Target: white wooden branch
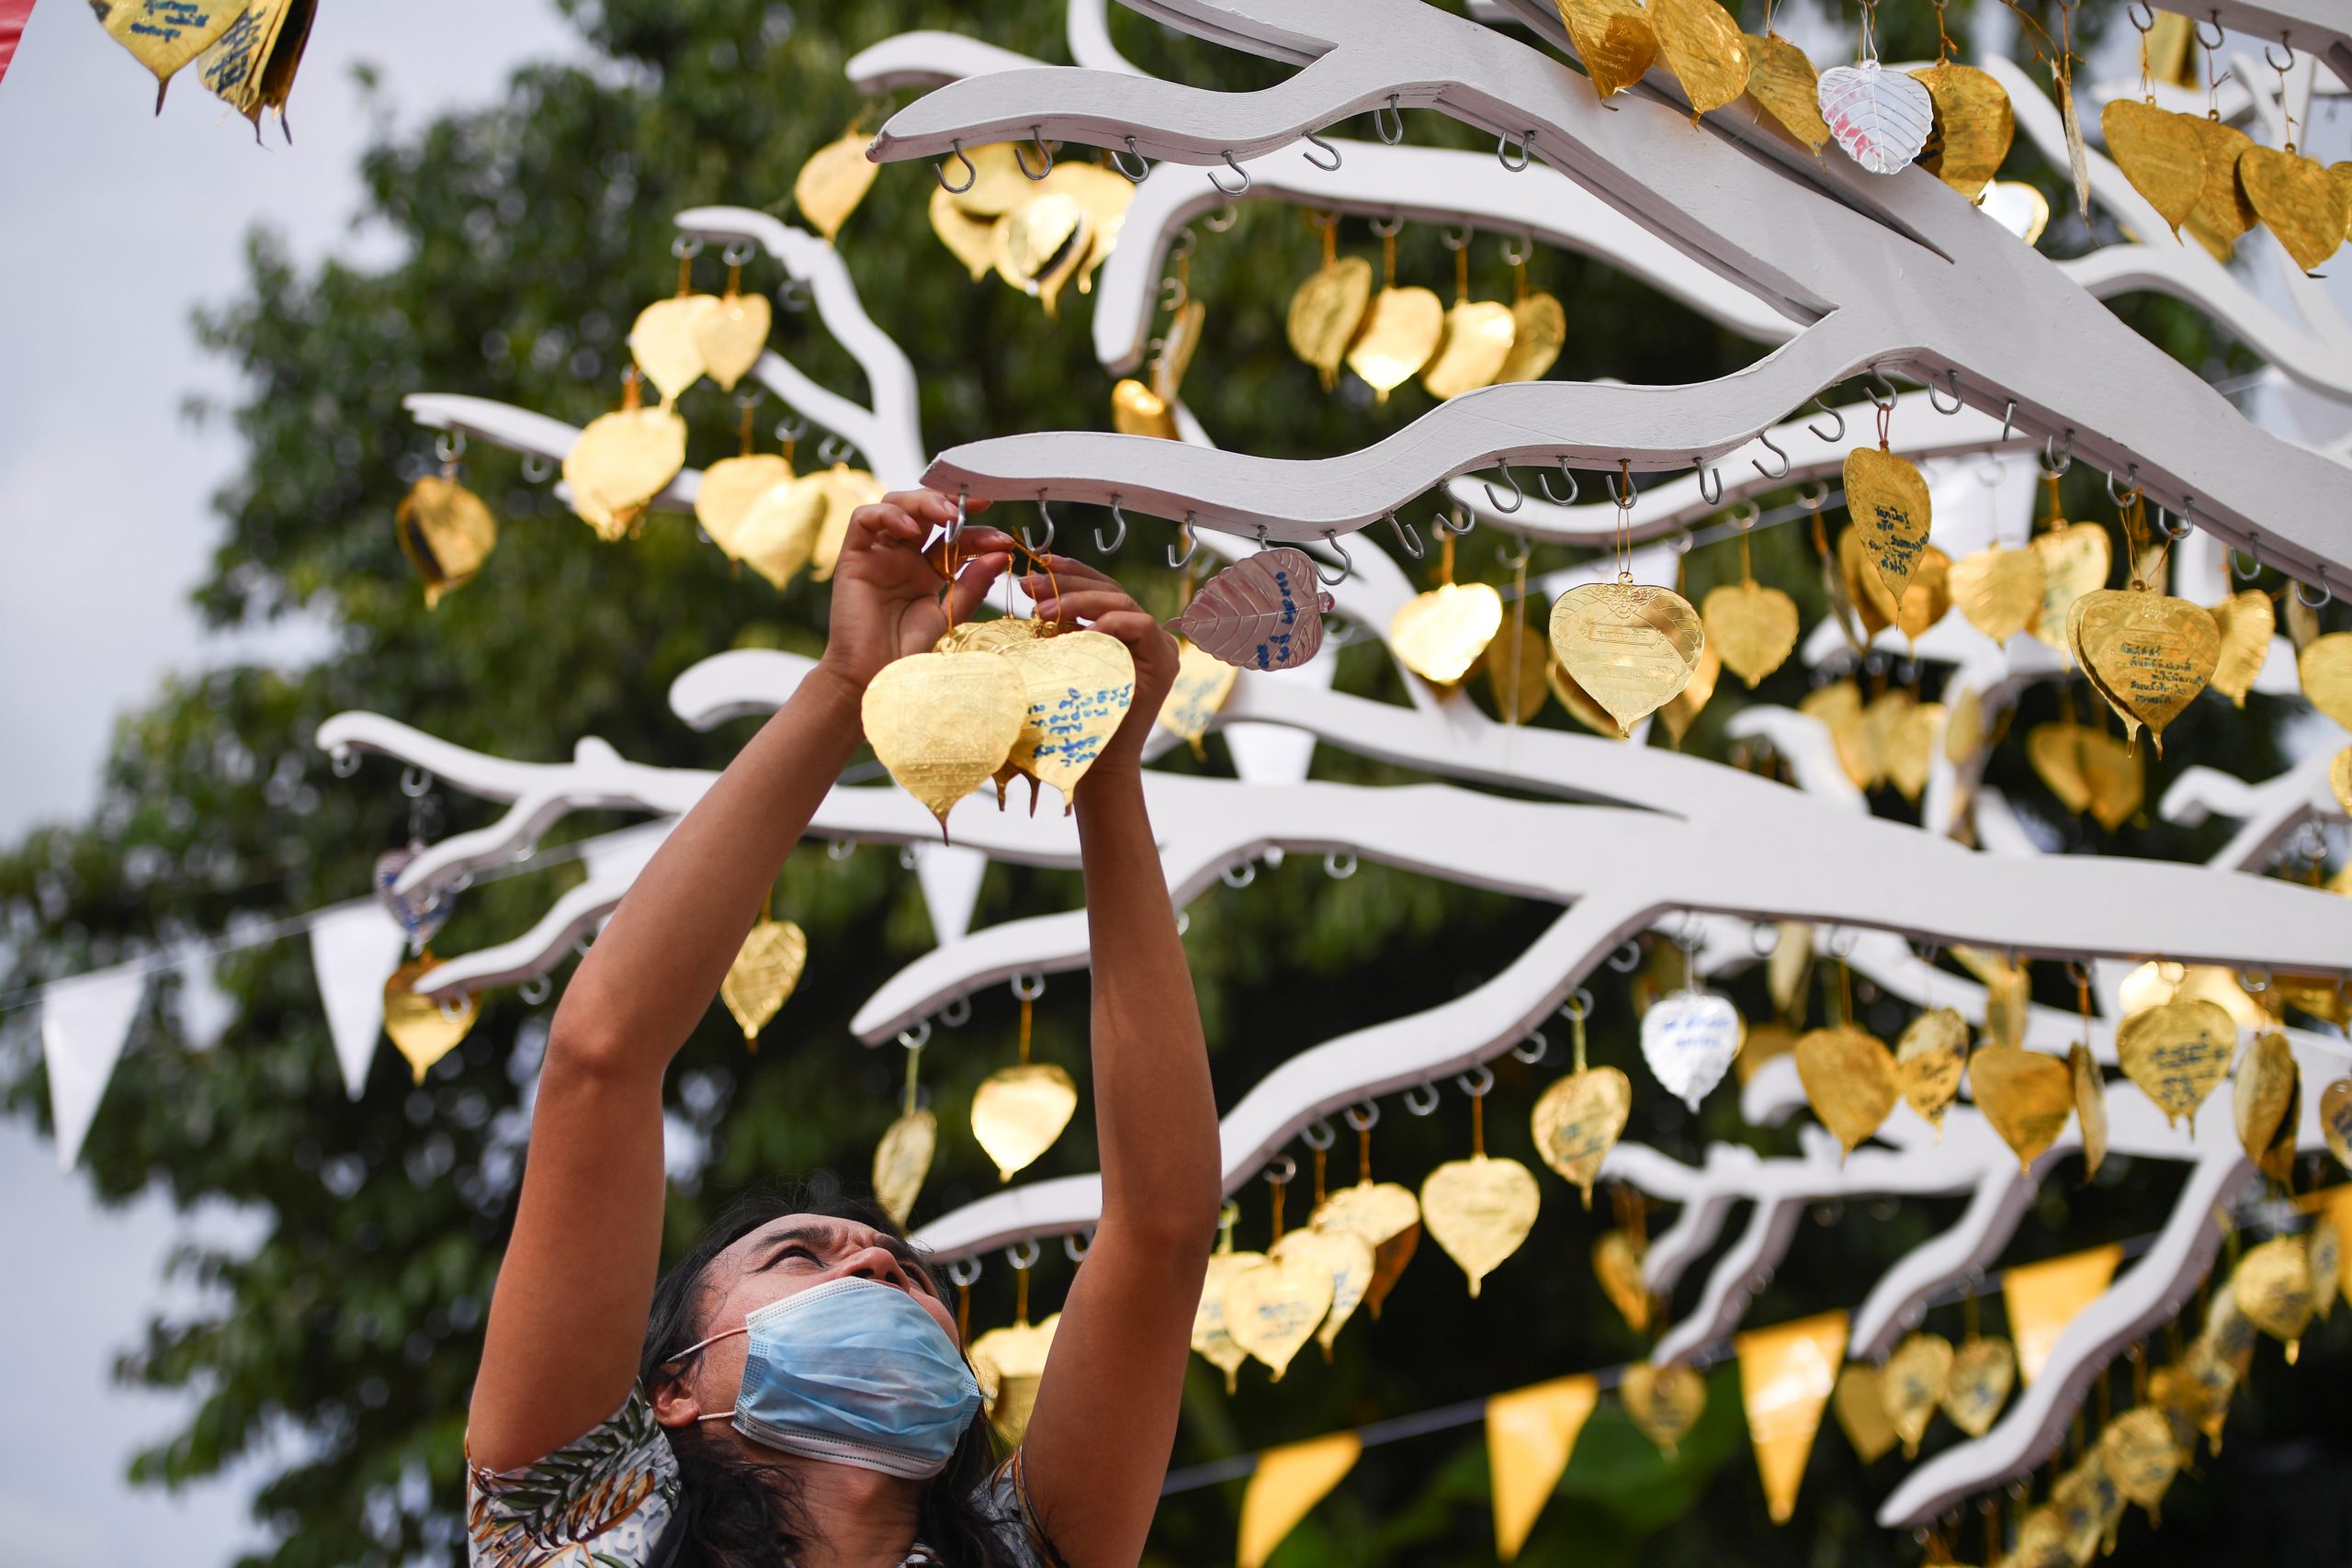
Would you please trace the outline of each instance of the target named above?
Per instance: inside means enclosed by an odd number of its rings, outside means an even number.
[[[2352,737],[2314,714],[2308,722],[2334,732],[2301,761],[2270,780],[2253,784],[2213,768],[2201,765],[2189,767],[2168,787],[2158,807],[2164,819],[2194,828],[2213,814],[2238,819],[2244,824],[2211,863],[2241,871],[2262,872],[2307,821],[2344,822],[2346,816],[2329,782],[2328,772],[2335,754],[2352,742]]]

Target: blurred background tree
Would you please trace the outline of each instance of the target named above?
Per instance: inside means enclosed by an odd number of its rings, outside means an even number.
[[[719,767],[751,726],[690,733],[663,701],[678,673],[728,647],[819,648],[825,592],[804,580],[779,596],[663,514],[626,545],[600,545],[504,454],[477,448],[467,474],[505,525],[481,577],[430,613],[393,540],[391,510],[431,449],[399,405],[414,389],[475,392],[583,423],[612,404],[634,312],[672,288],[671,214],[705,202],[787,208],[793,174],[812,149],[880,113],[842,78],[851,53],[910,28],[972,28],[968,6],[893,0],[811,12],[755,0],[613,0],[565,6],[602,63],[519,72],[503,101],[379,144],[366,161],[368,216],[405,240],[399,265],[294,269],[266,232],[252,238],[250,290],[197,324],[248,383],[238,406],[205,412],[247,452],[201,605],[216,624],[304,611],[337,628],[334,655],[307,669],[190,671],[122,723],[91,818],[34,833],[0,859],[7,990],[354,896],[410,823],[381,764],[340,781],[311,742],[322,717],[366,706],[471,748],[550,761],[592,733],[645,762]],[[239,1016],[217,1049],[187,1049],[167,995],[153,998],[88,1139],[81,1169],[101,1196],[232,1201],[264,1219],[257,1246],[183,1255],[174,1267],[213,1288],[211,1309],[153,1323],[120,1375],[193,1396],[185,1426],[136,1460],[135,1479],[165,1486],[207,1476],[254,1450],[275,1457],[255,1505],[275,1568],[453,1560],[460,1555],[462,1425],[484,1307],[507,1227],[548,1010],[495,993],[468,1041],[417,1086],[386,1051],[358,1101],[345,1099],[300,942],[243,949],[220,972]],[[781,878],[776,906],[810,933],[810,970],[756,1056],[717,1008],[673,1073],[673,1247],[738,1190],[793,1174],[860,1184],[904,1069],[898,1054],[863,1051],[845,1029],[856,1003],[933,939],[914,879],[887,848],[839,859],[804,850]],[[1297,1045],[1456,996],[1498,969],[1549,919],[1548,908],[1371,867],[1342,882],[1298,856],[1195,902],[1188,931],[1226,1104]],[[1473,1304],[1450,1262],[1428,1245],[1385,1310],[1272,1388],[1252,1370],[1236,1398],[1197,1363],[1175,1462],[1189,1464],[1640,1356],[1584,1262],[1600,1225],[1546,1176],[1543,1220]],[[1896,1461],[1866,1474],[1837,1434],[1825,1432],[1793,1525],[1768,1527],[1727,1366],[1713,1377],[1707,1417],[1670,1464],[1605,1404],[1523,1555],[1532,1563],[1914,1562],[1917,1548],[1869,1522]],[[926,231],[927,170],[888,168],[842,238],[870,310],[917,363],[932,446],[1028,429],[1107,427],[1110,380],[1089,352],[1087,300],[1068,293],[1058,323],[994,280],[974,285]],[[1416,386],[1376,406],[1360,382],[1326,396],[1282,338],[1288,292],[1316,265],[1317,237],[1295,210],[1263,204],[1203,242],[1192,275],[1209,323],[1186,398],[1219,438],[1272,456],[1319,456],[1363,446],[1427,411]],[[2126,1535],[2135,1561],[2184,1562],[2280,1536],[2309,1498],[2347,1495],[2346,1433],[2318,1393],[2348,1348],[2345,1315],[2312,1334],[2300,1378],[2267,1359],[2237,1406],[2226,1452],[2167,1500],[2165,1531]],[[1483,1445],[1475,1425],[1379,1449],[1276,1556],[1277,1565],[1478,1562],[1492,1555]],[[1531,278],[1569,304],[1561,377],[1681,383],[1725,374],[1759,352],[1600,264],[1539,251]],[[1749,1319],[1763,1324],[1839,1304],[1959,1208],[1932,1201],[1820,1214]],[[993,992],[925,1055],[924,1079],[949,1134],[918,1217],[987,1191],[992,1173],[956,1130],[978,1078],[1011,1057],[1012,1001]],[[2176,1192],[2181,1168],[2113,1160],[2092,1191],[2052,1179],[2009,1255],[2041,1257],[2150,1228]],[[1604,976],[1593,1053],[1635,1072],[1635,1135],[1688,1156],[1713,1137],[1791,1151],[1789,1132],[1744,1126],[1726,1093],[1690,1118],[1635,1067],[1629,988]],[[578,874],[555,864],[469,891],[438,947],[457,953],[518,931]],[[1114,11],[1119,47],[1160,75],[1245,89],[1283,73]],[[1230,1557],[1239,1484],[1190,1491],[1163,1508],[1152,1560],[1201,1564]],[[2200,704],[2152,777],[2225,748],[2261,777],[2282,709],[2255,698],[2246,716]],[[1465,1108],[1452,1093],[1427,1120],[1391,1111],[1374,1136],[1376,1169],[1408,1182],[1467,1147]],[[2192,856],[2212,838],[2136,823],[2111,836],[2071,820],[2011,757],[1993,775],[2071,846]],[[1532,1163],[1524,1114],[1559,1060],[1498,1063],[1491,1145]],[[2126,313],[2190,363],[2222,373],[2244,363],[2186,310],[2134,299]],[[1074,903],[1074,875],[992,868],[980,921]],[[990,6],[989,39],[1048,60],[1063,58],[1058,3]],[[1822,613],[1809,543],[1791,528],[1758,536],[1757,570]],[[1082,1064],[1085,987],[1068,977],[1040,1005],[1039,1055]],[[46,1077],[21,1011],[0,1065],[14,1113],[46,1119]],[[808,315],[778,314],[780,346],[853,395],[857,370]],[[685,399],[696,465],[732,451],[734,409],[707,385]],[[1149,528],[1117,565],[1168,611],[1176,593]],[[1434,231],[1407,230],[1399,274],[1442,288],[1453,269]],[[1889,57],[1933,53],[1933,17],[1921,6],[1885,17]],[[1376,645],[1341,650],[1344,688],[1400,696]],[[1035,1175],[1094,1168],[1084,1115]],[[1406,776],[1324,749],[1317,775],[1384,783]],[[977,1289],[976,1324],[1010,1317],[1010,1281],[998,1268]],[[1738,570],[1727,546],[1690,558],[1691,597]],[[1416,141],[1484,145],[1437,115],[1413,116]],[[1721,759],[1723,693],[1687,744]],[[1266,1195],[1243,1191],[1242,1245],[1263,1243]],[[1473,287],[1501,296],[1510,275],[1482,243]],[[435,798],[456,828],[486,820],[479,801]],[[1865,1019],[1892,1037],[1902,1013],[1864,991]],[[2091,237],[2063,215],[2046,247],[2081,249]],[[1760,698],[1792,703],[1805,677],[1791,668]],[[2013,161],[2055,197],[2059,180],[2023,149]],[[2101,515],[2085,474],[2068,515]],[[1475,542],[1464,574],[1494,574]]]

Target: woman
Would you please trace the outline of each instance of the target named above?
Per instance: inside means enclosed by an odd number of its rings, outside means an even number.
[[[657,1284],[663,1208],[662,1077],[707,1006],[784,860],[858,744],[864,687],[892,659],[931,649],[954,616],[968,618],[1012,559],[1009,537],[974,524],[962,534],[963,568],[950,584],[922,545],[956,513],[948,498],[917,490],[855,512],[833,581],[831,633],[823,660],[674,829],[615,913],[566,992],[550,1032],[514,1232],[494,1292],[468,1432],[471,1554],[478,1564],[709,1568],[1029,1568],[1134,1563],[1140,1555],[1172,1444],[1192,1319],[1221,1198],[1216,1122],[1198,1013],[1143,800],[1140,750],[1177,667],[1172,639],[1108,577],[1065,557],[1023,581],[1050,617],[1085,622],[1129,646],[1136,675],[1132,708],[1075,795],[1092,948],[1092,1082],[1103,1181],[1101,1222],[1068,1298],[1022,1447],[1000,1466],[940,1284],[881,1210],[856,1202],[739,1210]]]

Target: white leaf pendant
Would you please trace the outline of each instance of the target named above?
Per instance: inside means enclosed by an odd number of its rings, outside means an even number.
[[[1304,665],[1317,652],[1323,637],[1321,615],[1334,605],[1332,596],[1319,588],[1313,558],[1300,549],[1284,547],[1261,550],[1211,577],[1171,626],[1200,649],[1221,661],[1247,670],[1283,671]]]
[[[1924,149],[1933,126],[1933,100],[1927,87],[1905,73],[1884,71],[1877,60],[1867,60],[1858,66],[1832,68],[1821,73],[1817,92],[1820,110],[1836,141],[1860,165],[1875,174],[1892,175],[1909,165]]]
[[[1661,998],[1643,1016],[1641,1034],[1645,1059],[1657,1081],[1695,1112],[1705,1094],[1720,1081],[1736,1055],[1744,1034],[1741,1021],[1732,1002],[1722,996],[1684,990]]]

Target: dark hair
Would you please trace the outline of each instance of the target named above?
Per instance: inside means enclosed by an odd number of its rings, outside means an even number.
[[[710,1440],[698,1426],[668,1431],[682,1479],[672,1568],[775,1568],[800,1556],[802,1543],[813,1531],[788,1467],[746,1461]],[[701,1314],[703,1276],[712,1262],[733,1243],[777,1218],[800,1213],[851,1220],[903,1241],[906,1232],[879,1204],[863,1197],[828,1195],[796,1187],[742,1193],[718,1217],[656,1286],[640,1358],[639,1383],[649,1393],[678,1369],[662,1370],[705,1334]],[[955,1568],[1022,1568],[1001,1532],[1006,1526],[985,1498],[1000,1458],[998,1439],[984,1413],[974,1416],[944,1470],[926,1486],[919,1505],[917,1536]],[[925,1279],[944,1297],[944,1280],[918,1261]]]

